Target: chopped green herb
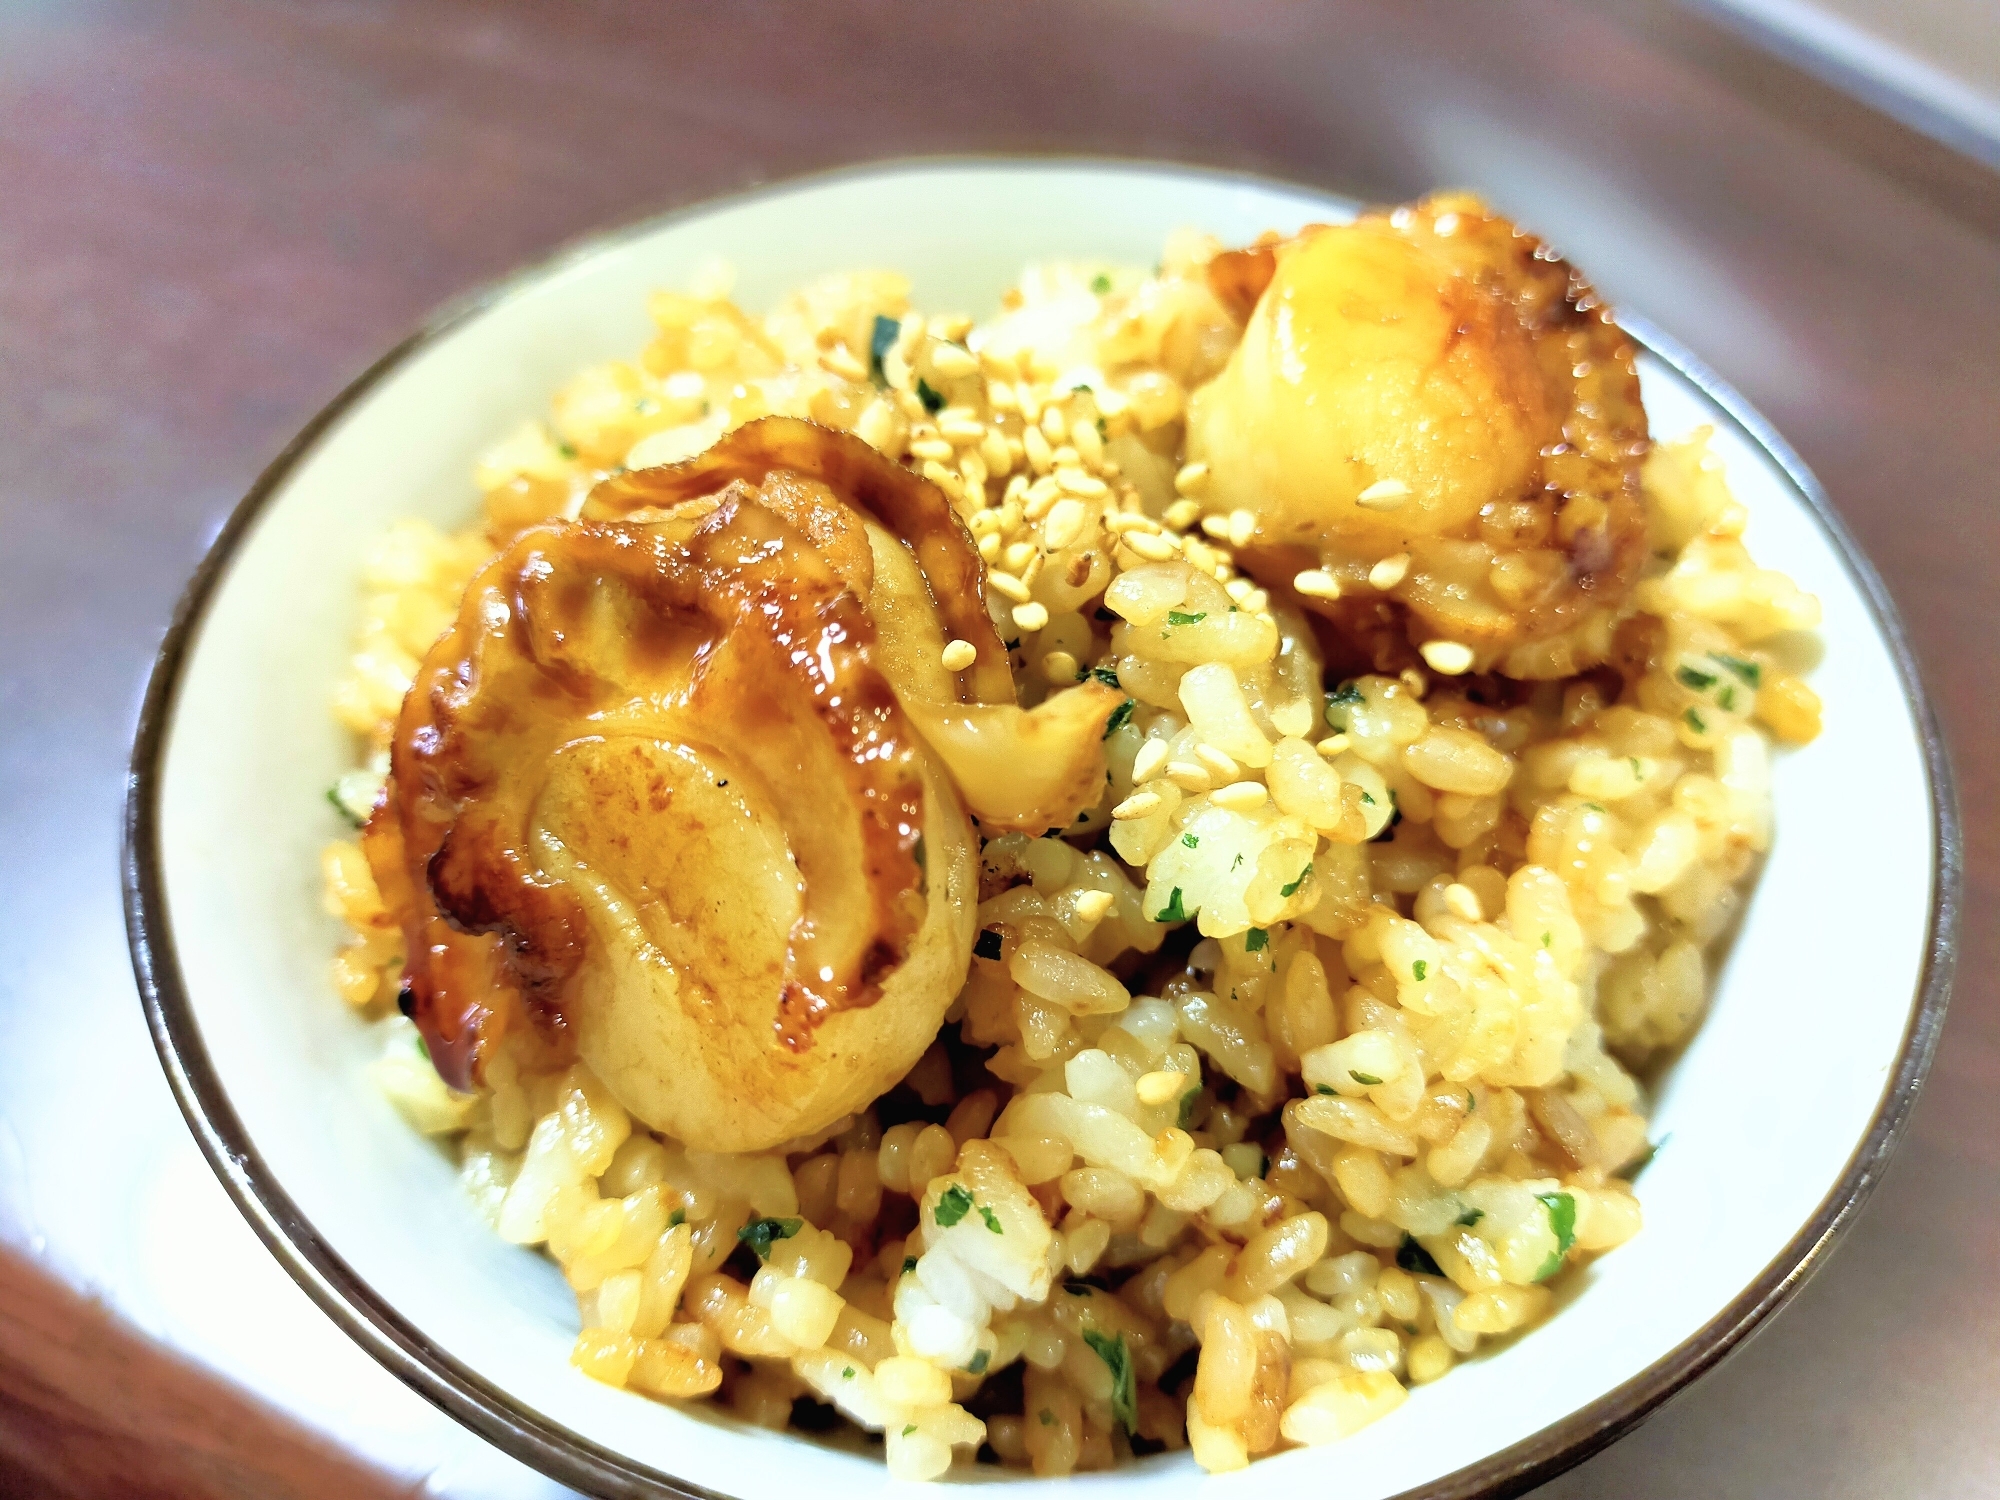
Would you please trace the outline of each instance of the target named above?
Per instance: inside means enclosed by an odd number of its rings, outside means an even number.
[[[1638,1156],[1617,1170],[1613,1175],[1628,1181],[1634,1181],[1642,1170],[1650,1164],[1671,1138],[1671,1131],[1657,1142],[1649,1142],[1645,1150]]]
[[[1635,779],[1643,780],[1644,774],[1642,763],[1639,757],[1634,756],[1627,759]]]
[[[927,889],[927,848],[923,834],[919,833],[916,837],[912,850],[912,856],[919,872],[919,889]]]
[[[1107,721],[1103,737],[1107,738],[1121,729],[1130,721],[1136,708],[1136,700],[1127,697],[1118,707],[1113,710]]]
[[[1545,931],[1541,936],[1541,947],[1548,950],[1552,944],[1552,932]]]
[[[1324,1095],[1333,1096],[1337,1095],[1337,1091],[1329,1085],[1321,1084],[1315,1086],[1314,1093],[1318,1095]]]
[[[841,1379],[852,1379],[856,1373],[854,1367],[850,1365],[843,1368],[841,1375]]]
[[[1413,978],[1420,983],[1426,980],[1428,966],[1427,961],[1421,960],[1415,960],[1412,965]]]
[[[1042,1408],[1037,1415],[1041,1426],[1053,1426],[1056,1420],[1051,1410],[1047,1408]]]
[[[1727,712],[1733,712],[1735,708],[1735,690],[1733,685],[1725,684],[1717,695],[1717,702],[1722,709]]]
[[[974,1199],[970,1191],[960,1184],[953,1184],[942,1193],[934,1211],[934,1220],[941,1227],[949,1228],[959,1223],[974,1207]]]
[[[578,450],[575,445],[566,440],[556,445],[560,456],[567,460],[574,460],[578,455]]]
[[[1365,703],[1365,697],[1352,682],[1346,682],[1326,697],[1323,715],[1328,726],[1342,732],[1348,728],[1347,710]]]
[[[1720,653],[1710,653],[1710,659],[1716,661],[1735,675],[1746,685],[1754,689],[1761,686],[1761,665],[1755,662]]]
[[[1695,709],[1689,708],[1684,712],[1683,717],[1686,723],[1698,734],[1707,733],[1707,727],[1703,719]]]
[[[997,962],[1003,955],[1003,936],[999,927],[988,927],[981,930],[976,939],[973,951],[976,957]]]
[[[927,412],[934,415],[943,408],[946,403],[945,397],[929,385],[927,381],[919,377],[916,384],[916,394]]]
[[[1405,1232],[1395,1256],[1397,1265],[1407,1272],[1439,1276],[1443,1274],[1436,1260],[1414,1237]]]
[[[878,314],[873,321],[870,342],[870,371],[872,379],[878,384],[885,383],[884,358],[895,344],[900,334],[899,320]]]
[[[1557,1243],[1555,1249],[1536,1273],[1534,1280],[1539,1282],[1546,1279],[1559,1270],[1568,1251],[1575,1244],[1576,1203],[1573,1195],[1565,1192],[1535,1195],[1546,1208]]]
[[[1375,800],[1369,792],[1364,789],[1361,793],[1361,800],[1366,804],[1371,806],[1376,805]]]
[[[1092,278],[1090,288],[1093,293],[1100,296],[1107,294],[1111,289],[1111,280],[1108,275],[1101,273]]]
[[[668,1222],[668,1228],[680,1226],[686,1222],[687,1216],[685,1208],[676,1208],[670,1216]]]
[[[913,1256],[905,1256],[902,1266],[902,1274],[907,1275],[914,1271],[917,1265],[917,1257]]]
[[[1120,684],[1117,671],[1114,667],[1100,665],[1091,669],[1090,675],[1095,677],[1098,681],[1114,688],[1118,688]]]
[[[1259,928],[1250,928],[1245,935],[1245,953],[1255,953],[1265,951],[1269,945],[1269,935],[1267,930]]]
[[[983,1348],[977,1350],[969,1363],[963,1367],[966,1373],[977,1375],[984,1374],[990,1365],[991,1351]]]
[[[1485,1215],[1485,1210],[1474,1207],[1469,1208],[1459,1215],[1455,1222],[1458,1226],[1469,1227],[1476,1225]]]
[[[1713,687],[1718,680],[1715,674],[1703,672],[1697,669],[1684,665],[1675,672],[1676,679],[1691,690],[1699,692]]]
[[[1350,1069],[1350,1078],[1357,1083],[1365,1087],[1379,1086],[1383,1080],[1377,1076]]]
[[[768,1260],[773,1241],[794,1237],[804,1224],[801,1218],[779,1218],[765,1217],[753,1220],[737,1230],[737,1239],[751,1247],[761,1261]]]
[[[1136,1392],[1133,1365],[1122,1334],[1108,1336],[1087,1327],[1083,1332],[1083,1339],[1111,1371],[1113,1387],[1111,1401],[1114,1416],[1129,1434],[1136,1429]]]
[[[1232,871],[1240,867],[1243,861],[1243,855],[1239,853],[1234,857],[1231,867]]]
[[[1309,862],[1301,871],[1295,880],[1281,887],[1281,897],[1290,898],[1299,890],[1313,873],[1313,865]]]
[[[1468,1099],[1467,1110],[1468,1114],[1476,1111],[1478,1104],[1478,1097],[1468,1088]]]
[[[997,1234],[1005,1233],[1003,1227],[994,1211],[986,1205],[977,1205],[978,1211],[987,1229],[991,1232]]]
[[[1184,833],[1180,841],[1184,847],[1191,849],[1199,847],[1199,837],[1191,833]]]
[[[1153,918],[1160,923],[1186,921],[1188,916],[1183,906],[1183,892],[1181,887],[1174,887],[1167,905]]]
[[[1170,626],[1189,626],[1197,623],[1206,618],[1206,612],[1185,612],[1170,610],[1167,615],[1167,619]]]
[[[1177,1126],[1183,1130],[1187,1129],[1192,1119],[1194,1111],[1201,1097],[1201,1092],[1198,1087],[1189,1089],[1180,1098],[1177,1114]]]
[[[1100,439],[1104,439],[1108,438],[1108,428],[1104,417],[1097,417],[1094,424]]]
[[[326,799],[354,828],[363,827],[367,818],[357,816],[352,808],[342,800],[341,787],[337,784],[328,788],[325,793]]]
[[[906,1437],[914,1433],[918,1430],[916,1424],[906,1424],[902,1429],[901,1435]]]

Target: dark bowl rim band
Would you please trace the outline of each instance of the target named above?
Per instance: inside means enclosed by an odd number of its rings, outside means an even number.
[[[1234,182],[1314,194],[1332,203],[1343,196],[1318,184],[1164,161],[1052,153],[1033,155],[888,157],[780,180],[710,197],[572,242],[543,260],[449,303],[369,367],[306,424],[258,477],[215,538],[180,599],[155,661],[138,722],[128,777],[121,870],[128,942],[149,1029],[182,1114],[226,1191],[279,1262],[330,1318],[404,1383],[485,1439],[558,1481],[612,1500],[673,1495],[695,1500],[728,1500],[585,1438],[516,1399],[429,1342],[337,1255],[278,1184],[231,1104],[204,1045],[180,967],[168,914],[160,835],[161,763],[185,668],[208,607],[244,539],[301,462],[342,418],[390,375],[461,325],[559,271],[636,238],[717,210],[807,188],[916,169],[1095,171]],[[1863,598],[1893,658],[1924,752],[1933,841],[1932,904],[1922,966],[1895,1066],[1862,1139],[1835,1184],[1802,1228],[1734,1300],[1699,1330],[1626,1382],[1505,1449],[1393,1498],[1401,1500],[1497,1500],[1531,1489],[1611,1443],[1735,1349],[1817,1269],[1879,1181],[1934,1055],[1949,996],[1962,903],[1962,845],[1954,781],[1940,726],[1901,620],[1881,580],[1805,464],[1759,411],[1682,345],[1642,319],[1621,315],[1620,322],[1639,344],[1697,388],[1793,484]]]

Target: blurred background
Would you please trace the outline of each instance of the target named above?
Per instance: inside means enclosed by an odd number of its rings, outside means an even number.
[[[255,474],[318,407],[438,303],[588,231],[739,186],[842,162],[930,152],[1067,151],[1160,157],[1261,171],[1383,200],[1453,183],[1479,188],[1584,265],[1612,298],[1688,345],[1763,408],[1816,471],[1897,596],[1949,729],[1964,803],[1968,899],[1957,994],[1930,1083],[1880,1191],[1824,1270],[1744,1351],[1634,1433],[1541,1492],[1550,1497],[2000,1496],[2000,828],[2000,701],[1992,648],[2000,565],[2000,8],[1990,0],[1260,0],[709,6],[519,0],[181,0],[0,3],[0,1010],[0,1493],[9,1496],[558,1496],[559,1489],[490,1449],[392,1380],[320,1314],[261,1248],[204,1165],[162,1079],[134,992],[119,906],[118,846],[128,744],[151,658],[189,572]]]

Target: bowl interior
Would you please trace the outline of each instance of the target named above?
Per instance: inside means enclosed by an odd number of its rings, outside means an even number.
[[[447,1156],[411,1132],[363,1075],[372,1049],[325,977],[338,928],[320,909],[318,851],[340,832],[322,794],[351,755],[327,708],[354,618],[356,581],[371,540],[390,520],[414,514],[456,528],[474,515],[473,459],[498,434],[545,409],[550,392],[583,365],[630,354],[649,336],[644,297],[720,255],[738,268],[738,300],[759,310],[814,274],[857,265],[892,265],[913,277],[917,306],[985,314],[1028,259],[1086,255],[1151,265],[1168,230],[1193,224],[1232,241],[1350,212],[1342,201],[1264,182],[1130,165],[985,163],[886,167],[768,191],[646,225],[529,275],[422,341],[375,379],[278,477],[224,568],[190,638],[153,766],[157,797],[163,1025],[182,1054],[206,1049],[217,1097],[194,1100],[234,1157],[218,1168],[297,1214],[259,1227],[363,1342],[522,1452],[574,1481],[619,1487],[611,1469],[575,1465],[589,1449],[718,1493],[862,1495],[884,1483],[880,1462],[604,1388],[569,1368],[575,1305],[552,1264],[498,1240],[459,1197]],[[1893,651],[1839,550],[1785,470],[1688,377],[1649,354],[1641,371],[1656,436],[1713,423],[1760,562],[1788,573],[1823,599],[1825,735],[1776,764],[1777,839],[1701,1031],[1661,1080],[1654,1119],[1660,1150],[1641,1180],[1646,1231],[1592,1267],[1543,1329],[1461,1368],[1331,1453],[1295,1450],[1213,1483],[1226,1489],[1337,1472],[1350,1500],[1397,1494],[1461,1469],[1579,1411],[1697,1336],[1809,1225],[1867,1134],[1899,1058],[1925,959],[1937,851],[1922,738]],[[1075,1481],[1102,1492],[1179,1493],[1202,1478],[1182,1454]],[[514,1420],[581,1439],[569,1454],[497,1429]]]

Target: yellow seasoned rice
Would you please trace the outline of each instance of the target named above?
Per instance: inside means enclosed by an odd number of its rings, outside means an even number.
[[[1787,643],[1817,623],[1817,604],[1744,550],[1745,519],[1701,430],[1655,448],[1644,471],[1655,557],[1628,607],[1665,641],[1635,698],[1610,707],[1590,675],[1541,683],[1504,708],[1468,698],[1449,651],[1426,671],[1323,682],[1307,621],[1236,570],[1248,516],[1202,514],[1203,467],[1180,462],[1183,397],[1234,337],[1201,281],[1212,242],[1178,235],[1154,274],[1095,264],[1032,267],[993,320],[917,313],[892,272],[827,277],[759,318],[732,305],[726,276],[651,300],[657,336],[634,360],[584,371],[480,463],[481,524],[454,536],[412,519],[385,532],[367,563],[355,650],[334,707],[362,750],[334,799],[360,813],[374,801],[398,704],[473,573],[520,525],[569,512],[605,472],[691,457],[739,422],[779,412],[851,431],[940,485],[974,532],[1027,704],[1094,671],[1130,695],[1108,739],[1110,787],[1066,838],[1003,835],[984,845],[978,955],[942,1038],[882,1105],[783,1151],[723,1158],[653,1137],[581,1065],[548,1068],[530,1036],[511,1037],[476,1097],[446,1091],[394,1004],[404,954],[355,842],[325,851],[327,905],[352,931],[334,961],[334,988],[385,1035],[376,1079],[417,1128],[450,1141],[471,1199],[508,1241],[545,1248],[578,1294],[577,1368],[654,1398],[719,1400],[748,1422],[785,1428],[804,1398],[881,1437],[893,1476],[928,1479],[975,1454],[1053,1477],[1184,1445],[1207,1470],[1230,1470],[1273,1448],[1338,1440],[1550,1310],[1553,1284],[1641,1228],[1631,1174],[1649,1152],[1641,1069],[1700,1022],[1714,958],[1771,835],[1770,747],[1813,737],[1819,710]],[[1192,948],[1166,973],[1150,958],[1192,917]]]

